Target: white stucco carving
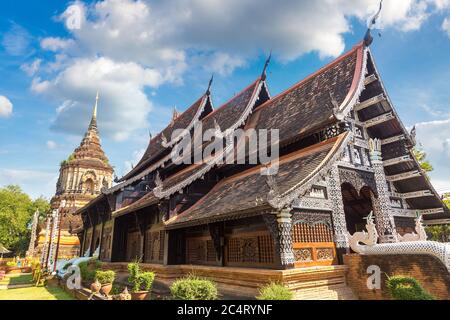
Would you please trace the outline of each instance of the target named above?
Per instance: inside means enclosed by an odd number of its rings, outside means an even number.
[[[357,232],[351,235],[347,232],[348,241],[352,250],[363,255],[384,255],[407,254],[422,254],[431,255],[438,258],[446,267],[450,274],[450,243],[443,243],[432,241],[428,241],[424,240],[377,244],[378,236],[371,212],[367,218],[367,222],[366,227],[369,232]],[[422,233],[419,237],[423,237]]]
[[[415,228],[415,234],[414,232],[405,234],[403,236],[399,235],[398,234],[398,238],[400,242],[417,241],[426,241],[427,239],[427,235],[423,226],[422,221],[422,216],[418,216],[415,220],[416,221]]]

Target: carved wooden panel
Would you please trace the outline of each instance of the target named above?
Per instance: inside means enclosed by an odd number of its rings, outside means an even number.
[[[141,236],[139,231],[135,231],[137,232],[132,232],[128,233],[127,237],[126,254],[126,260],[130,262],[141,258],[142,254],[141,249]]]
[[[162,263],[164,256],[164,243],[165,231],[154,231],[146,230],[145,257],[145,262],[150,263]]]
[[[213,241],[208,237],[198,237],[194,238],[186,238],[186,262],[189,264],[205,264],[212,265],[217,264],[216,253],[214,248]]]
[[[102,260],[109,260],[111,257],[112,234],[112,227],[105,227],[103,231],[102,239],[101,243],[100,258]]]
[[[333,233],[331,228],[325,224],[320,223],[320,224],[309,225],[305,223],[298,223],[293,226],[292,234],[293,238],[293,242],[333,242]]]
[[[274,266],[275,260],[275,251],[273,237],[267,232],[253,232],[255,233],[240,234],[236,234],[227,237],[226,245],[225,264],[229,266],[262,267],[269,267]]]
[[[261,263],[265,263],[272,264],[274,263],[274,242],[271,236],[269,235],[262,235],[258,237],[259,245],[259,258]]]
[[[93,228],[89,228],[86,233],[85,242],[85,244],[83,246],[83,255],[89,249],[91,245],[92,237]],[[91,250],[90,254],[92,255],[93,252]]]
[[[297,223],[292,227],[293,248],[295,263],[294,262],[295,267],[301,267],[321,265],[331,265],[337,263],[335,244],[333,240],[333,230],[327,223],[317,223],[313,224],[303,223]]]

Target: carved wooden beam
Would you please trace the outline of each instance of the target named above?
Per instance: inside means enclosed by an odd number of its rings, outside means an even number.
[[[385,94],[380,94],[376,96],[375,96],[357,104],[354,108],[355,111],[359,111],[367,108],[371,106],[386,100],[386,97],[383,95]]]
[[[428,220],[423,221],[423,224],[426,225],[439,225],[450,224],[450,219],[435,219],[426,221]]]
[[[377,80],[378,80],[376,74],[372,74],[368,76],[367,76],[364,81],[364,85],[366,86]]]
[[[402,140],[406,139],[406,136],[404,134],[400,134],[402,135],[399,135],[384,139],[381,140],[381,144],[384,145],[388,144]]]
[[[419,213],[423,215],[428,215],[433,214],[444,213],[444,209],[441,207],[439,208],[427,209],[419,210]]]
[[[403,156],[383,161],[383,165],[386,167],[387,166],[389,166],[401,163],[413,161],[413,159],[408,155],[404,155],[406,156]]]
[[[392,111],[387,113],[383,114],[374,118],[368,120],[364,122],[364,126],[367,128],[370,127],[395,119],[395,116]]]
[[[422,215],[428,215],[432,214],[443,213],[445,209],[441,208],[425,209],[419,210],[409,209],[405,209],[393,208],[391,213],[395,216],[416,218],[417,214]],[[426,224],[426,221],[424,221],[424,224]]]
[[[421,175],[420,171],[416,170],[411,170],[413,171],[410,171],[402,173],[396,175],[386,176],[386,180],[394,182],[395,181],[400,181],[410,179],[416,177],[420,177]]]
[[[396,197],[404,199],[409,199],[414,198],[425,197],[434,196],[433,192],[430,190],[421,190],[419,191],[410,192],[404,193],[397,193],[393,192],[392,194],[395,198]]]

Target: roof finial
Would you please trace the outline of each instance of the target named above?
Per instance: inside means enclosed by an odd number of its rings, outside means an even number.
[[[211,93],[211,88],[214,78],[214,72],[211,76],[210,81],[209,79],[208,89],[207,87],[206,95],[208,95],[208,97]]]
[[[267,75],[266,71],[267,72],[268,65],[269,65],[271,60],[272,54],[272,50],[271,50],[269,55],[265,63],[263,71],[261,76],[261,80],[264,81],[266,80]]]
[[[92,117],[92,119],[96,119],[97,117],[98,99],[99,101],[99,92],[97,91],[95,104],[94,107]]]
[[[364,39],[364,45],[367,47],[371,45],[373,41],[373,38],[371,34],[371,30],[372,30],[376,23],[377,18],[378,19],[382,9],[383,0],[380,0],[379,8],[376,14],[370,19],[366,33]]]
[[[176,106],[173,107],[173,112],[171,121],[172,125],[179,116],[179,112],[177,110]]]

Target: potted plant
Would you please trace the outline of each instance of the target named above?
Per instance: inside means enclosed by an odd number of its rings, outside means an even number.
[[[90,289],[92,293],[92,295],[96,294],[100,292],[101,286],[100,282],[97,279],[95,282],[91,284]]]
[[[141,272],[139,266],[138,262],[135,262],[128,265],[129,276],[128,281],[132,286],[132,290],[131,294],[132,300],[145,300],[148,298],[155,276],[153,272]]]
[[[101,287],[100,292],[107,297],[111,291],[112,289],[114,280],[116,275],[114,271],[110,270],[105,271],[97,270],[95,274],[95,277],[101,285]]]
[[[94,282],[95,278],[95,274],[97,270],[101,267],[101,263],[98,260],[92,259],[88,261],[84,261],[78,264],[82,281],[83,286],[87,287],[88,288]]]

